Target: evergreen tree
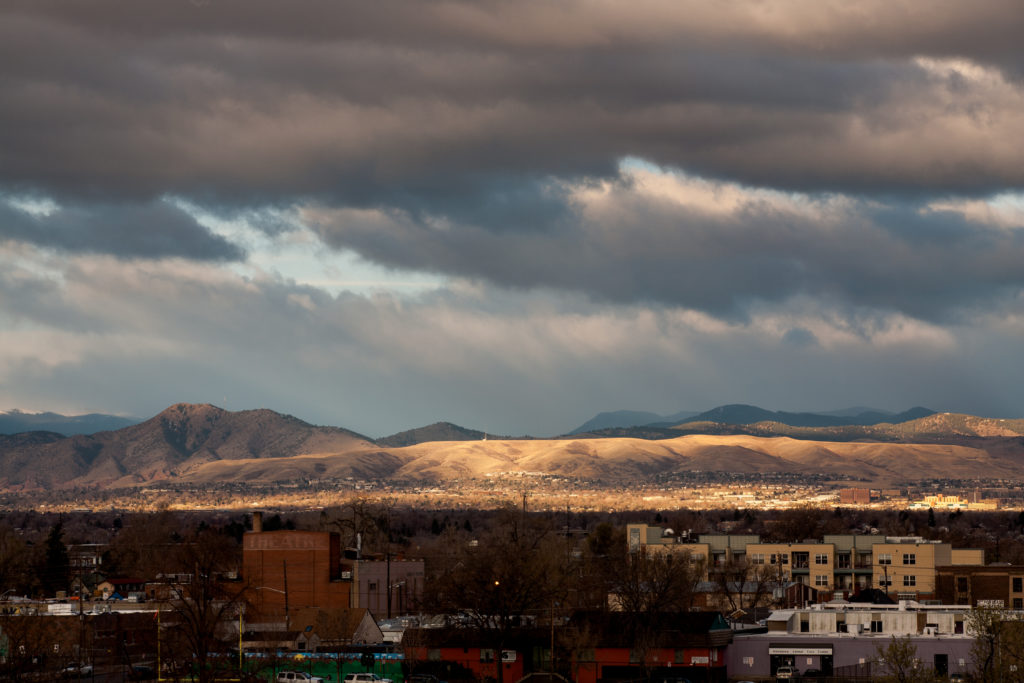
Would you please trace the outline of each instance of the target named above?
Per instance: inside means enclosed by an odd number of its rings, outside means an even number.
[[[63,541],[63,524],[59,520],[50,530],[45,542],[43,564],[39,571],[41,586],[44,593],[49,596],[61,590],[67,591],[70,583],[70,564],[67,549]]]

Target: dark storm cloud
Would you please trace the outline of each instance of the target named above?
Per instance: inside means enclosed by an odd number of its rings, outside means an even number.
[[[201,260],[236,260],[245,256],[240,248],[219,236],[212,234],[184,211],[163,201],[144,204],[111,204],[61,207],[48,214],[33,214],[0,202],[0,239],[9,239],[62,250],[100,253],[123,257],[161,258],[178,257]]]
[[[767,198],[734,186],[720,185],[704,190],[707,195],[733,191],[743,197],[735,206],[713,211],[651,194],[626,175],[597,200],[573,196],[563,218],[544,231],[508,233],[420,218],[401,211],[313,211],[307,216],[326,241],[340,248],[350,248],[372,260],[392,266],[456,274],[514,288],[546,288],[574,290],[619,303],[636,301],[663,302],[729,316],[744,315],[757,303],[779,304],[796,296],[816,296],[837,305],[899,311],[935,321],[971,305],[1002,306],[1024,287],[1024,231],[1002,229],[969,221],[959,213],[906,204],[884,206],[861,200],[828,201],[775,195]],[[692,180],[681,182],[682,191],[692,187]]]
[[[913,61],[916,56],[973,60],[1003,74],[1018,73],[1024,20],[1016,2],[862,3],[700,3],[642,2],[638,5],[526,2],[213,2],[206,3],[42,2],[7,5],[0,23],[0,73],[6,97],[0,111],[0,185],[61,195],[153,197],[169,193],[216,202],[255,203],[310,196],[361,206],[439,199],[456,192],[481,195],[508,178],[608,176],[624,154],[760,185],[804,189],[977,193],[1024,184],[1024,149],[991,149],[990,141],[1019,139],[1023,133],[1018,86],[1003,84],[1002,102],[979,84],[933,73]],[[467,196],[467,202],[487,205],[491,199]]]

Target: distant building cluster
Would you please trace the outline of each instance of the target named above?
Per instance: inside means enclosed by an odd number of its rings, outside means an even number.
[[[925,496],[922,500],[911,501],[908,509],[915,510],[935,509],[942,510],[984,510],[989,511],[998,509],[999,505],[998,500],[981,500],[969,501],[957,495],[950,495],[937,494]]]
[[[999,509],[1001,502],[997,499],[980,499],[976,490],[972,501],[955,494],[946,494],[940,493],[925,495],[916,500],[910,500],[904,496],[904,492],[897,489],[842,488],[838,493],[840,505],[861,506],[896,502],[903,500],[909,510],[925,510],[932,509],[945,511],[968,510],[983,510],[987,511]]]

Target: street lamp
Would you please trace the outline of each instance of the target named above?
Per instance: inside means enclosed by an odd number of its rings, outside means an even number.
[[[289,606],[288,593],[287,589],[283,590],[272,587],[264,586],[256,586],[251,588],[254,590],[267,590],[284,595],[285,606],[285,621],[286,631],[290,629],[290,623]]]

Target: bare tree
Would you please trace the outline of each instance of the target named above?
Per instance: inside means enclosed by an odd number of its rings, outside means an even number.
[[[965,625],[966,629],[974,638],[971,654],[972,659],[974,679],[980,683],[995,683],[999,681],[1024,681],[1024,624],[1016,613],[999,608],[976,607],[968,613]]]
[[[179,661],[192,661],[196,668],[196,680],[206,683],[225,673],[239,673],[237,661],[226,655],[237,648],[239,616],[247,594],[246,583],[227,576],[238,567],[237,550],[233,540],[213,529],[206,529],[197,532],[180,545],[174,562],[180,571],[170,587],[169,613],[163,627],[168,636],[164,645],[171,657]]]
[[[444,612],[461,614],[493,651],[498,683],[503,681],[502,653],[514,633],[522,624],[525,617],[548,612],[556,601],[564,599],[565,589],[564,559],[568,557],[564,540],[554,535],[551,523],[537,523],[536,518],[521,517],[510,509],[502,524],[491,533],[481,536],[476,543],[464,544],[447,559],[452,563],[441,571],[428,598],[433,606]]]
[[[772,602],[772,591],[777,582],[776,573],[771,566],[763,565],[756,565],[745,559],[729,560],[724,566],[718,567],[711,573],[711,579],[715,583],[717,596],[733,611],[740,610],[750,611],[752,609]]]
[[[155,577],[158,573],[166,571],[166,562],[168,555],[181,539],[181,523],[171,511],[164,510],[154,514],[139,514],[128,517],[110,545],[108,571],[115,571],[121,576],[129,576],[145,580]]]
[[[650,614],[662,612],[677,612],[689,610],[693,603],[695,589],[703,574],[703,563],[693,561],[689,552],[662,552],[627,554],[614,578],[614,602],[621,611],[638,614]]]
[[[670,552],[650,553],[638,552],[624,556],[613,586],[613,596],[610,602],[625,614],[626,636],[633,644],[632,660],[638,661],[645,676],[648,663],[648,653],[657,641],[664,614],[686,612],[692,607],[696,586],[703,576],[703,562],[694,562],[689,552]]]
[[[877,680],[887,683],[931,683],[939,680],[933,669],[929,667],[923,666],[917,655],[917,650],[909,636],[899,637],[893,636],[886,647],[878,646],[876,652],[877,661],[888,673]]]
[[[340,532],[343,544],[349,547],[361,546],[367,550],[385,553],[390,551],[391,533],[391,516],[396,501],[390,498],[375,502],[362,498],[354,498],[339,507],[322,511],[320,518],[320,527]]]
[[[24,542],[7,522],[0,522],[0,592],[15,592],[28,590],[28,583],[27,570],[29,566],[29,553]]]

